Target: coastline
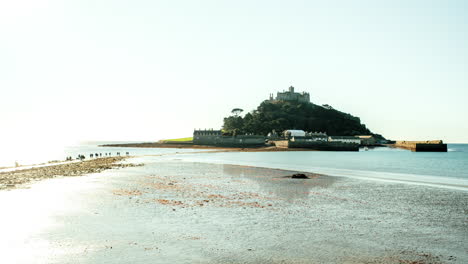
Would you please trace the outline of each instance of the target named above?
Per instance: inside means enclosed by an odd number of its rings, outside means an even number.
[[[468,205],[468,196],[466,192],[402,184],[373,182],[350,178],[311,174],[307,180],[284,178],[298,171],[233,165],[186,162],[178,160],[162,160],[157,157],[137,157],[127,161],[145,164],[140,167],[110,170],[88,177],[62,177],[32,185],[30,189],[0,192],[0,201],[7,201],[16,196],[26,199],[23,206],[4,211],[4,221],[17,219],[15,212],[28,213],[27,219],[34,219],[34,214],[51,215],[54,223],[34,238],[36,242],[46,241],[49,246],[38,251],[35,243],[18,242],[17,246],[23,252],[36,252],[38,261],[46,258],[48,263],[61,263],[67,259],[74,259],[79,263],[131,262],[184,263],[361,263],[467,263],[468,257],[465,251],[467,222],[464,211]],[[45,186],[53,198],[61,201],[57,211],[48,207],[43,200]],[[0,241],[16,236],[15,230],[23,227],[15,225]],[[30,210],[36,203],[45,206],[45,210]],[[82,236],[72,230],[86,230]],[[16,245],[5,243],[6,250]],[[6,225],[0,225],[0,232],[6,230]],[[0,260],[9,258],[7,253]],[[19,257],[29,258],[28,253]]]
[[[275,146],[255,147],[247,147],[243,148],[233,147],[211,146],[207,145],[181,144],[171,143],[147,142],[145,143],[141,143],[109,144],[99,145],[99,147],[120,147],[143,148],[167,148],[190,149],[197,149],[218,150],[226,152],[278,152],[301,151],[318,151],[318,150],[307,148],[280,148]]]
[[[10,169],[12,170],[0,172],[0,191],[6,189],[11,189],[21,185],[40,180],[62,176],[80,176],[93,173],[97,173],[111,169],[138,166],[140,165],[129,163],[120,163],[129,157],[105,157],[103,158],[98,158],[90,160],[68,162],[44,164],[33,166],[27,166]]]

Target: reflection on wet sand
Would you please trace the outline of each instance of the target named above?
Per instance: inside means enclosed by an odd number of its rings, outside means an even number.
[[[287,177],[300,172],[296,171],[282,170],[274,170],[267,168],[252,167],[248,166],[226,165],[222,165],[224,175],[232,177],[230,179],[240,179],[244,178],[257,183],[259,187],[263,192],[274,195],[278,198],[288,201],[293,201],[299,199],[306,199],[310,194],[312,189],[316,191],[322,188],[327,188],[334,184],[339,178],[319,174],[307,173],[303,173],[310,178],[308,179],[293,179]]]
[[[465,211],[467,207],[468,197],[465,192],[404,185],[380,183],[310,174],[311,180],[283,178],[297,172],[238,166],[161,160],[159,157],[146,157],[131,161],[146,164],[141,167],[129,167],[87,176],[45,180],[27,190],[12,190],[0,195],[1,226],[0,248],[8,253],[0,255],[0,263],[72,263],[198,263],[202,264],[235,263],[257,264],[266,263],[467,263]],[[45,191],[51,200],[45,199]],[[43,221],[37,222],[39,215]],[[22,197],[24,202],[17,202]],[[23,223],[25,227],[16,224]]]

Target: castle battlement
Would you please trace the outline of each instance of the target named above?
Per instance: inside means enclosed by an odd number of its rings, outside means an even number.
[[[310,97],[309,93],[305,92],[300,93],[296,93],[293,86],[290,86],[288,90],[289,91],[277,92],[276,98],[273,98],[273,94],[270,94],[269,102],[270,101],[292,101],[305,102],[309,103],[310,101]]]

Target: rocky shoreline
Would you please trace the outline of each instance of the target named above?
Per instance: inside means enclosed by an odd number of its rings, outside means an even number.
[[[0,172],[0,190],[16,188],[19,185],[35,181],[62,176],[79,176],[92,173],[98,173],[106,170],[118,168],[141,166],[142,164],[120,163],[128,157],[104,157],[106,158],[101,158],[55,165],[37,167],[25,169],[21,169],[5,172]]]

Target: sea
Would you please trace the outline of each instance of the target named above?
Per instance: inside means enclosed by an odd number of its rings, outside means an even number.
[[[319,263],[386,263],[390,262],[421,263],[468,263],[467,245],[466,212],[468,197],[468,144],[450,144],[447,153],[425,153],[382,147],[356,152],[217,152],[195,149],[111,148],[97,146],[109,142],[86,142],[59,149],[50,147],[27,152],[42,154],[38,156],[29,155],[31,162],[39,163],[81,154],[88,158],[91,153],[129,154],[136,156],[124,162],[144,163],[145,166],[106,171],[81,177],[59,177],[37,182],[27,188],[0,191],[0,250],[0,263],[83,263],[309,263],[313,260]],[[283,177],[300,171],[325,174],[337,177],[317,177],[312,180],[292,180]],[[285,169],[277,170],[254,168],[249,166]],[[26,164],[26,160],[20,156],[17,161]]]
[[[127,151],[131,156],[156,155],[167,154],[181,152],[193,152],[198,150],[187,149],[141,148],[128,148],[106,147],[101,147],[101,145],[113,144],[144,143],[140,141],[85,141],[66,145],[55,144],[52,142],[43,142],[36,144],[31,144],[15,146],[7,148],[4,147],[0,148],[0,168],[9,168],[17,165],[24,166],[34,165],[61,161],[65,161],[67,157],[71,157],[75,159],[80,155],[84,155],[87,159],[91,158],[90,154],[101,154],[104,158],[108,154],[112,156],[116,156],[118,152],[122,155],[126,155]]]
[[[11,167],[18,163],[22,165],[45,163],[55,160],[63,160],[69,156],[76,158],[80,153],[89,159],[90,154],[100,153],[104,156],[109,152],[113,157],[119,152],[124,156],[128,151],[131,156],[155,156],[159,159],[178,160],[194,162],[240,165],[261,167],[318,173],[334,176],[351,177],[363,179],[383,181],[394,181],[468,190],[468,144],[448,144],[448,152],[412,152],[407,150],[384,147],[378,147],[366,149],[362,149],[358,152],[299,151],[291,152],[213,152],[196,149],[142,148],[126,148],[102,147],[98,145],[129,142],[99,141],[83,142],[74,145],[63,147],[33,149],[23,153],[15,152],[16,156],[0,151],[0,167]]]

